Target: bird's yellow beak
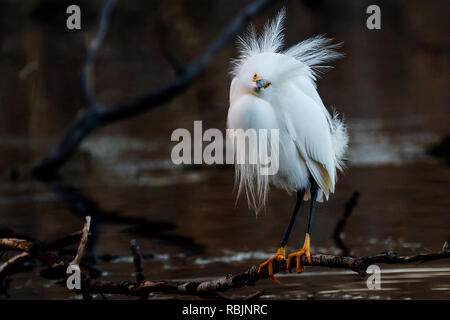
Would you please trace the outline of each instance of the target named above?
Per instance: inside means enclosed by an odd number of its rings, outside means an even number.
[[[256,74],[254,74],[253,78],[253,82],[255,82],[256,88],[255,86],[255,91],[258,91],[263,88],[265,89],[269,87],[271,84],[271,83],[263,79]]]
[[[264,79],[260,79],[255,82],[256,84],[256,89],[259,90],[262,88],[265,88],[266,84],[266,81]]]

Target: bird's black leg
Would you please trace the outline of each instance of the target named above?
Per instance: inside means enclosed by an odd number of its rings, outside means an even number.
[[[281,261],[286,259],[285,251],[285,247],[287,243],[296,217],[301,205],[304,195],[304,191],[297,191],[297,197],[295,207],[293,212],[288,226],[282,241],[280,247],[274,256],[270,258],[260,265],[258,269],[258,274],[261,276],[262,269],[267,266],[269,275],[276,284],[278,281],[274,275],[273,270],[273,261]]]
[[[296,260],[296,271],[301,273],[306,268],[301,266],[301,258],[304,254],[306,256],[309,264],[312,264],[311,256],[310,251],[310,236],[312,225],[313,218],[315,210],[316,203],[318,190],[318,186],[314,179],[311,177],[310,189],[311,201],[308,222],[307,230],[303,246],[300,251],[293,253],[288,256],[286,267],[288,273],[290,271],[291,261],[295,256]]]
[[[292,228],[296,218],[298,212],[302,203],[305,190],[299,191],[301,190],[297,191],[297,197],[296,202],[293,213],[292,213],[289,224],[287,228],[282,241],[280,247],[285,247],[287,244]]]
[[[314,179],[312,177],[311,180],[311,188],[310,186],[311,201],[309,215],[308,221],[307,234],[311,235],[311,230],[312,226],[313,218],[315,211],[317,196],[318,190],[318,186]]]

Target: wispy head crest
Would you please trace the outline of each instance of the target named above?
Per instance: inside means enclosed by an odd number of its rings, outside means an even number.
[[[284,44],[283,24],[285,17],[286,13],[286,9],[283,7],[276,16],[271,22],[267,22],[264,28],[264,32],[263,33],[258,40],[259,48],[260,52],[279,52],[282,48]]]
[[[262,34],[258,37],[256,33],[254,25],[250,24],[249,28],[244,36],[239,36],[237,40],[237,45],[239,53],[238,58],[232,61],[233,68],[232,73],[236,74],[240,66],[246,59],[255,54],[266,52],[280,52],[284,44],[283,24],[287,10],[283,7],[278,13],[274,19],[266,23]]]
[[[253,24],[250,25],[246,33],[242,37],[238,37],[237,43],[239,55],[238,58],[231,61],[232,68],[231,75],[238,76],[240,69],[247,59],[257,54],[267,52],[280,53],[293,58],[307,66],[308,76],[314,81],[325,71],[330,68],[329,63],[340,58],[344,55],[337,51],[343,43],[332,43],[333,39],[327,38],[323,35],[316,36],[303,41],[283,51],[284,40],[283,25],[286,13],[284,6],[278,13],[274,19],[266,23],[262,34],[258,37]]]
[[[303,41],[291,47],[284,52],[287,56],[290,56],[304,63],[310,68],[314,79],[318,77],[322,72],[331,67],[327,64],[344,56],[343,54],[337,51],[342,45],[342,43],[333,44],[331,38],[327,38],[323,35],[319,35]]]

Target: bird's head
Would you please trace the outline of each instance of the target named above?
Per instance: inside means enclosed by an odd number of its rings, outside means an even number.
[[[241,65],[236,77],[238,81],[237,85],[242,93],[251,94],[259,97],[265,100],[269,100],[277,93],[284,82],[292,77],[292,71],[298,70],[298,62],[291,58],[277,53],[269,53],[268,52],[254,55],[250,57]]]
[[[255,73],[252,78],[252,82],[256,83],[255,84],[254,91],[258,93],[260,90],[269,88],[271,86],[271,82],[261,77],[256,73]]]
[[[271,94],[273,94],[276,89],[278,76],[277,71],[274,64],[276,64],[277,57],[275,53],[261,53],[251,57],[244,63],[242,65],[236,78],[238,79],[238,85],[243,93],[251,94],[264,99],[269,98]]]

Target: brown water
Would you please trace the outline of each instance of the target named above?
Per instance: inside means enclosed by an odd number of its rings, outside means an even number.
[[[41,240],[51,240],[80,229],[87,211],[94,221],[86,258],[96,257],[95,268],[101,270],[103,278],[117,281],[134,279],[129,241],[136,238],[144,255],[144,270],[147,279],[207,279],[244,271],[275,253],[295,201],[283,192],[272,189],[267,213],[256,219],[242,200],[234,207],[232,167],[178,167],[170,161],[171,131],[183,127],[193,130],[193,120],[203,120],[203,127],[225,128],[229,79],[226,73],[229,58],[235,56],[233,45],[227,46],[187,93],[155,111],[102,129],[84,141],[79,151],[63,169],[61,181],[48,184],[31,179],[28,173],[31,166],[44,156],[84,106],[77,83],[87,38],[92,34],[100,1],[83,2],[87,19],[82,31],[68,32],[56,1],[19,4],[4,0],[0,4],[0,71],[0,164],[3,169],[0,182],[0,227]],[[319,81],[319,91],[326,105],[333,105],[347,117],[351,139],[348,170],[339,180],[336,193],[329,202],[319,205],[313,228],[312,252],[340,254],[332,237],[334,227],[342,215],[345,203],[356,190],[361,196],[344,229],[346,244],[355,256],[379,253],[388,249],[404,254],[438,251],[449,237],[450,167],[426,155],[426,148],[450,133],[448,38],[446,34],[444,7],[449,5],[445,0],[427,4],[423,1],[397,2],[383,5],[382,31],[368,31],[364,25],[366,2],[324,2],[311,8],[305,2],[287,1],[287,42],[291,44],[300,39],[324,32],[345,43],[343,50],[348,55]],[[162,62],[159,37],[164,38],[181,61],[192,61],[242,5],[240,1],[187,1],[158,3],[149,1],[119,3],[113,14],[110,30],[94,67],[97,99],[108,104],[125,101],[160,86],[173,76],[170,66]],[[351,271],[315,267],[300,275],[280,275],[281,285],[276,286],[266,279],[255,286],[231,291],[225,295],[238,297],[263,289],[265,299],[450,299],[450,260],[429,263],[395,266],[382,265],[382,290],[368,291],[365,281]],[[39,277],[41,265],[12,276],[8,294],[15,299],[80,299],[59,283]],[[291,251],[302,243],[306,219],[302,213],[290,241]],[[267,10],[254,22],[259,26],[278,9],[280,4]],[[180,298],[176,297],[155,294],[155,298]],[[1,261],[13,255],[8,252]]]

